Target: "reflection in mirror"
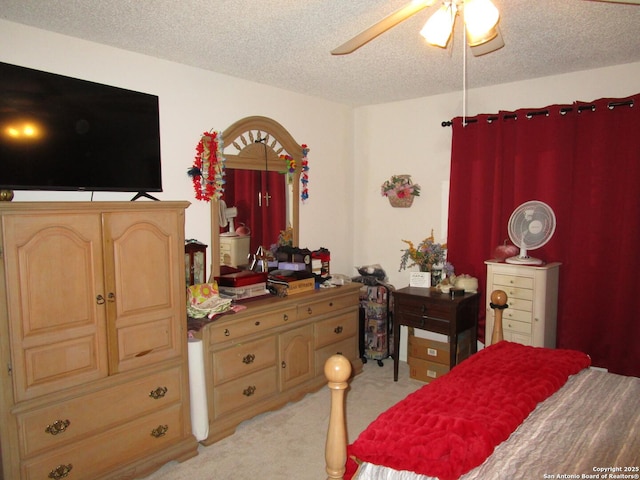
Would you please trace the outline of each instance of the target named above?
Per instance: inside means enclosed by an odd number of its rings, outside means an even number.
[[[226,179],[225,191],[222,199],[227,207],[222,211],[222,201],[211,200],[212,261],[211,270],[213,276],[219,275],[221,265],[243,265],[247,263],[247,255],[254,252],[261,246],[268,249],[275,244],[281,231],[291,227],[293,234],[293,244],[298,245],[298,221],[302,148],[282,126],[273,120],[265,117],[248,117],[235,123],[222,133],[224,148]],[[235,214],[232,232],[227,224],[229,214]],[[292,158],[295,169],[288,173],[290,165],[285,156]],[[250,231],[249,235],[236,235],[238,229]]]

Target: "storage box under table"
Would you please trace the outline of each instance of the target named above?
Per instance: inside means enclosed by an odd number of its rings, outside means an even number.
[[[451,368],[447,365],[438,363],[409,356],[408,361],[410,369],[410,378],[425,382],[430,382],[449,372]]]
[[[408,363],[410,367],[410,378],[425,382],[429,382],[445,374],[450,371],[450,360],[451,344],[426,338],[421,338],[414,335],[412,327],[409,332],[408,341]],[[461,333],[458,337],[458,346],[456,356],[456,365],[471,355],[471,338],[470,329]]]

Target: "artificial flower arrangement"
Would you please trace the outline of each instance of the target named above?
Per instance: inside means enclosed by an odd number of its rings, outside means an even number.
[[[412,196],[419,196],[421,187],[417,184],[412,183],[410,175],[393,175],[390,179],[384,182],[381,187],[381,195],[386,197],[393,196],[400,198],[404,198]]]
[[[431,235],[420,242],[416,248],[410,240],[401,240],[408,245],[408,249],[404,249],[401,257],[400,270],[402,270],[417,265],[421,271],[432,271],[435,266],[442,266],[442,272],[448,276],[453,275],[454,271],[453,265],[446,261],[446,252],[447,244],[436,243],[434,239],[433,229]]]
[[[196,199],[205,201],[209,201],[214,197],[218,199],[222,197],[224,191],[225,179],[225,158],[222,152],[224,145],[221,132],[213,131],[209,132],[204,132],[196,148],[196,153],[193,165],[188,171],[188,175],[192,177]]]

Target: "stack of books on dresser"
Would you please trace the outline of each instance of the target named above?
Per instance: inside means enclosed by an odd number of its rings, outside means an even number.
[[[267,289],[267,273],[255,272],[246,270],[227,274],[215,277],[218,286],[219,294],[236,300],[245,300],[268,295],[271,293]]]

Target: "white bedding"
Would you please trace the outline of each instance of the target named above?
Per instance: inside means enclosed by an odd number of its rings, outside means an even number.
[[[581,478],[640,479],[640,378],[620,376],[591,369],[586,369],[570,378],[560,390],[539,405],[510,437],[496,448],[491,456],[481,465],[462,476],[460,480],[496,480]],[[354,478],[358,480],[434,480],[433,478],[408,472],[398,472],[385,467],[363,464]]]

